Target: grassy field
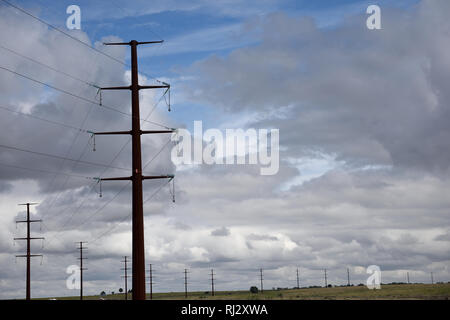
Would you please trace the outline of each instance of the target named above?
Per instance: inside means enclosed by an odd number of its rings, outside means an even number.
[[[248,291],[221,291],[215,292],[215,296],[211,296],[211,294],[206,292],[189,292],[187,299],[192,300],[295,300],[385,300],[408,299],[423,299],[427,300],[432,299],[448,300],[450,296],[450,283],[444,284],[416,284],[382,285],[380,290],[370,290],[363,286],[343,287],[321,288],[312,288],[281,290],[265,290],[264,293],[253,294]],[[153,300],[185,300],[184,292],[172,292],[168,293],[153,293]],[[102,297],[106,300],[124,300],[124,294],[115,294]],[[79,299],[79,297],[61,297],[56,300],[72,300]],[[90,300],[98,300],[100,296],[87,296],[83,299]],[[128,298],[131,299],[131,293]]]

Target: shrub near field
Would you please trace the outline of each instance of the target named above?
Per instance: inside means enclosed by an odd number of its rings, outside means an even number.
[[[285,289],[283,290],[265,290],[264,293],[250,293],[250,291],[216,291],[214,297],[208,292],[188,292],[188,299],[195,300],[278,300],[349,300],[347,299],[355,300],[380,299],[384,300],[407,299],[433,299],[448,300],[450,296],[450,283],[443,284],[396,284],[382,285],[381,290],[370,290],[363,286],[320,288]],[[169,293],[153,293],[153,300],[184,300],[184,292],[171,292]],[[107,300],[124,300],[124,294],[116,294],[112,295],[107,295],[101,298]],[[95,300],[100,299],[100,296],[87,296],[83,299],[90,300]],[[68,299],[79,299],[79,297],[62,297],[57,299],[65,300]],[[128,298],[131,299],[131,293]]]

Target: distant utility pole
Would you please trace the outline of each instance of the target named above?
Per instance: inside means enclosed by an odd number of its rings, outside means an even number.
[[[143,198],[142,181],[148,179],[173,179],[174,175],[147,176],[143,176],[142,171],[141,146],[141,134],[171,133],[176,130],[144,131],[140,129],[140,124],[139,91],[142,89],[152,89],[161,88],[170,89],[170,85],[162,82],[162,85],[145,86],[139,85],[138,78],[138,70],[137,45],[147,44],[160,43],[164,41],[137,42],[135,39],[127,43],[105,43],[105,45],[129,45],[131,48],[131,85],[122,87],[109,87],[99,89],[101,90],[131,90],[132,112],[132,131],[100,132],[94,133],[94,135],[111,135],[130,134],[132,137],[132,176],[128,177],[110,178],[99,179],[99,181],[116,180],[132,180],[132,289],[132,294],[133,300],[145,300],[145,266],[144,233]]]
[[[88,258],[83,257],[83,250],[88,248],[84,247],[83,248],[83,244],[87,242],[84,242],[80,241],[79,243],[79,247],[76,249],[80,250],[80,257],[78,258],[80,261],[80,300],[83,300],[83,270],[87,270],[87,268],[83,268],[83,260]]]
[[[433,273],[432,271],[431,274],[431,284],[434,284]]]
[[[122,277],[124,278],[125,286],[125,300],[128,300],[128,277],[129,277],[127,273],[129,269],[127,266],[128,258],[127,256],[124,256],[124,260],[120,261],[124,263],[124,268],[120,269],[123,270],[124,270],[124,275]]]
[[[296,271],[297,283],[297,288],[300,288],[299,275],[299,270],[298,267]]]
[[[409,272],[407,272],[407,282],[409,285],[410,281],[409,276]]]
[[[152,264],[149,264],[149,284],[150,296],[150,300],[152,300],[152,293],[153,279],[152,268]]]
[[[187,298],[187,294],[188,290],[187,287],[188,283],[188,279],[187,275],[188,273],[188,269],[184,269],[184,280],[185,294],[185,298]]]
[[[327,271],[328,270],[324,269],[324,275],[325,283],[325,287],[328,287],[327,278]]]
[[[215,294],[214,289],[214,271],[215,270],[211,269],[211,288],[212,296],[216,295]]]
[[[348,281],[347,286],[348,286],[352,285],[350,283],[350,272],[348,267],[347,270],[347,277]]]
[[[261,292],[262,294],[264,290],[263,287],[263,270],[264,269],[260,268],[260,280]]]
[[[31,282],[30,276],[31,272],[30,267],[31,257],[41,256],[42,258],[42,255],[31,254],[30,251],[31,251],[30,244],[30,240],[34,240],[39,239],[43,240],[45,238],[41,237],[31,237],[30,234],[30,223],[39,222],[43,221],[41,220],[30,220],[30,207],[31,205],[35,205],[38,203],[28,203],[24,204],[18,204],[21,206],[26,205],[27,207],[27,219],[25,220],[20,221],[16,221],[16,223],[26,223],[27,225],[27,237],[23,238],[14,238],[14,240],[26,240],[27,242],[27,253],[24,255],[16,255],[16,257],[26,257],[27,259],[26,282],[26,300],[30,300],[31,298],[30,282]]]

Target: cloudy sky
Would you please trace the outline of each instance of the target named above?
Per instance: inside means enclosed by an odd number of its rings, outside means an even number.
[[[141,94],[142,126],[147,129],[192,128],[195,120],[202,120],[204,128],[280,129],[280,169],[276,175],[262,176],[258,165],[201,165],[176,167],[169,158],[173,146],[168,135],[143,136],[143,163],[147,174],[175,174],[175,204],[172,200],[171,185],[164,180],[144,182],[146,262],[154,264],[154,292],[183,291],[183,269],[190,269],[190,290],[209,290],[209,269],[216,270],[216,290],[245,289],[259,284],[259,268],[264,268],[265,288],[296,286],[296,271],[299,267],[301,286],[323,285],[323,268],[330,284],[346,284],[349,267],[353,284],[366,282],[366,267],[375,263],[382,269],[382,282],[405,281],[409,271],[411,281],[429,283],[431,271],[436,281],[450,281],[450,198],[448,192],[450,185],[450,55],[450,1],[444,0],[363,1],[352,0],[303,1],[140,1],[77,1],[81,9],[81,30],[66,30],[66,9],[73,1],[7,1],[67,33],[62,33],[0,0],[0,299],[21,298],[25,295],[25,260],[14,256],[25,251],[24,243],[12,239],[25,236],[25,226],[14,222],[25,217],[23,202],[40,202],[32,208],[32,218],[44,220],[32,226],[32,235],[45,237],[45,242],[33,241],[32,253],[43,253],[44,259],[32,258],[32,297],[78,295],[77,291],[66,289],[67,267],[78,263],[77,241],[87,241],[85,283],[85,294],[115,291],[124,286],[121,278],[122,256],[131,256],[131,188],[127,182],[104,182],[100,198],[99,186],[93,178],[129,175],[131,147],[127,136],[96,137],[95,150],[88,131],[129,130],[130,95],[126,92],[103,92],[101,107],[95,86],[127,85],[130,80],[128,47],[103,47],[104,41],[165,40],[164,44],[139,47],[141,83],[155,84],[155,78],[172,84],[170,113],[160,90],[146,91]],[[381,7],[382,30],[368,30],[366,8],[373,3]]]

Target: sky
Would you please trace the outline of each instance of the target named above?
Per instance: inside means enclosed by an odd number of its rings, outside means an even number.
[[[140,83],[155,84],[157,80],[171,83],[171,109],[170,113],[161,89],[141,91],[141,113],[144,129],[194,128],[194,121],[203,120],[203,129],[279,129],[280,163],[278,174],[262,176],[258,164],[177,166],[170,161],[173,144],[167,134],[142,137],[144,173],[152,174],[175,174],[175,204],[172,197],[172,184],[165,180],[144,182],[145,247],[146,263],[153,263],[154,292],[184,291],[183,269],[189,268],[189,290],[209,291],[209,271],[214,268],[217,290],[246,290],[259,283],[259,268],[264,268],[264,288],[296,286],[296,269],[300,272],[300,286],[324,285],[323,270],[327,269],[328,283],[335,285],[347,284],[347,267],[353,284],[366,283],[368,265],[379,265],[383,282],[405,282],[407,272],[412,282],[429,283],[431,271],[435,281],[450,281],[450,203],[448,192],[450,185],[450,95],[448,91],[450,72],[450,19],[450,2],[443,0],[361,1],[354,0],[302,1],[174,1],[55,1],[36,0],[10,2],[66,33],[58,32],[0,0],[0,299],[22,298],[25,294],[25,260],[14,256],[25,251],[24,243],[12,238],[25,236],[25,226],[14,222],[25,218],[25,208],[18,203],[39,202],[32,209],[32,218],[44,220],[32,226],[32,236],[45,237],[45,241],[33,240],[32,253],[44,255],[32,260],[32,297],[73,296],[79,293],[66,287],[67,268],[78,263],[77,241],[87,241],[84,293],[88,296],[123,288],[121,259],[131,255],[131,186],[125,182],[103,182],[101,188],[94,178],[128,175],[131,165],[131,147],[126,136],[97,136],[94,142],[89,131],[130,130],[130,96],[123,92],[103,92],[101,106],[96,86],[125,86],[130,80],[128,47],[104,46],[103,42],[164,40],[163,44],[139,46]],[[76,3],[81,9],[81,30],[66,29],[67,7]],[[368,30],[366,8],[373,3],[381,7],[381,30]]]

